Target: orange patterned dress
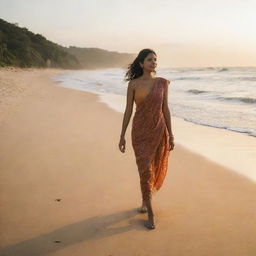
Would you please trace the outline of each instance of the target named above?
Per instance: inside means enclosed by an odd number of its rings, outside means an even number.
[[[161,77],[156,77],[153,86],[147,96],[136,106],[136,110],[132,121],[131,138],[139,173],[142,196],[143,200],[152,199],[152,195],[159,190],[162,185],[166,175],[168,165],[169,147],[168,131],[162,110],[164,91],[166,86],[168,86],[168,80]]]

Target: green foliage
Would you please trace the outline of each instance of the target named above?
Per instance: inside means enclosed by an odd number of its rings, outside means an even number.
[[[9,23],[0,18],[0,66],[4,66],[33,67],[44,67],[65,68],[69,69],[94,68],[117,67],[126,67],[128,64],[135,56],[131,54],[107,51],[99,48],[79,48],[74,46],[67,48],[59,45],[48,40],[43,36],[39,34],[35,34],[24,27],[20,28],[17,23]]]
[[[8,65],[22,67],[44,67],[69,68],[81,68],[80,64],[76,57],[68,53],[60,46],[48,40],[40,34],[35,34],[30,31],[26,28],[19,28],[16,24],[12,24],[0,19],[0,66],[4,66]]]

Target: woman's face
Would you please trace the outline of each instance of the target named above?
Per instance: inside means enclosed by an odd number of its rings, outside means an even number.
[[[153,70],[154,72],[157,65],[157,56],[153,53],[149,53],[145,59],[144,60],[143,64],[141,65],[144,70],[147,70],[152,72]]]

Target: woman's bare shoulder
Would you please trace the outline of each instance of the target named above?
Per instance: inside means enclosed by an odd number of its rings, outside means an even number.
[[[158,77],[168,85],[172,82],[171,81],[163,77]]]
[[[131,88],[136,89],[137,83],[139,80],[139,78],[135,78],[135,79],[130,80],[128,84]]]

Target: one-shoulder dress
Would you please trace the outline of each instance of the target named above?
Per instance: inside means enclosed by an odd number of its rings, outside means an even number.
[[[156,77],[153,86],[147,96],[136,106],[136,110],[132,121],[131,138],[139,174],[142,196],[143,200],[152,199],[152,195],[156,193],[162,185],[166,175],[168,166],[169,146],[168,131],[162,109],[163,104],[164,90],[169,84],[167,79],[160,77]]]

